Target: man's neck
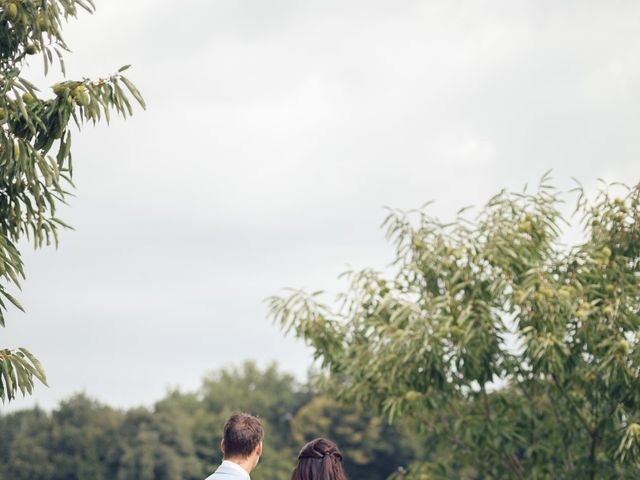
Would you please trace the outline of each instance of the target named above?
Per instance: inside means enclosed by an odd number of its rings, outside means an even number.
[[[224,460],[234,463],[239,466],[249,474],[250,474],[254,466],[254,464],[251,457],[241,458],[243,457],[225,457]]]

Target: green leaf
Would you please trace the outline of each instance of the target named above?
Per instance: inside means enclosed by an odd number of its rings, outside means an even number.
[[[143,108],[144,109],[146,109],[146,105],[144,100],[142,96],[138,90],[133,83],[129,81],[126,77],[122,76],[121,75],[121,79],[131,93],[138,102]]]
[[[19,301],[5,290],[0,290],[0,295],[4,296],[6,298],[17,308],[23,312],[25,312],[25,310],[23,306],[19,303]]]

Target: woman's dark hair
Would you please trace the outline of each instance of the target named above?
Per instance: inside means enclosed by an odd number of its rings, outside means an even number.
[[[298,456],[298,462],[292,474],[291,480],[346,480],[346,476],[342,464],[342,455],[336,444],[329,440],[322,438],[318,438],[308,443],[303,447]]]

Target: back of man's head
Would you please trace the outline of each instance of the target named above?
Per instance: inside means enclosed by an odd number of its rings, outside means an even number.
[[[263,439],[264,433],[260,420],[256,417],[245,413],[235,413],[226,422],[224,426],[224,436],[223,441],[225,458],[245,458],[250,456]]]

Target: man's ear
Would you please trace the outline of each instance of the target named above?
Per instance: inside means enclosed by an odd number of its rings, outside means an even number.
[[[220,444],[220,448],[224,456],[225,449],[224,448],[224,439],[222,439]]]
[[[257,456],[262,456],[263,444],[261,440],[260,442],[256,447],[255,452]]]

